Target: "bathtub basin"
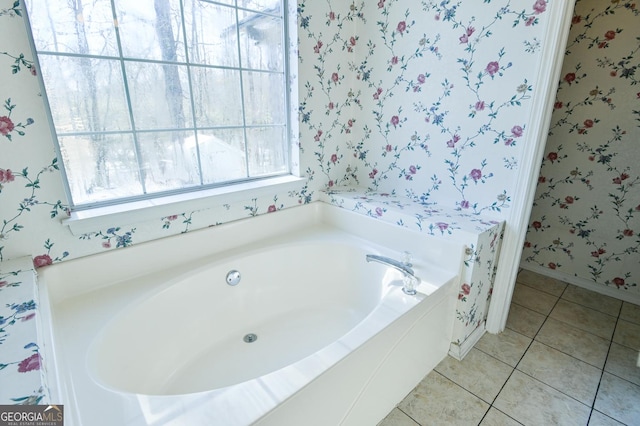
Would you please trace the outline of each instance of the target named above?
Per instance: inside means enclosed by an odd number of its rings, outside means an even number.
[[[375,424],[447,354],[452,332],[457,279],[462,262],[462,247],[319,202],[63,263],[40,270],[38,282],[43,308],[49,316],[46,348],[56,367],[49,369],[53,400],[65,404],[69,425],[250,425],[352,425]],[[402,293],[400,272],[381,264],[366,263],[365,256],[370,253],[399,258],[406,249],[413,254],[413,268],[420,279],[417,296]],[[239,271],[240,281],[229,286],[227,274]]]

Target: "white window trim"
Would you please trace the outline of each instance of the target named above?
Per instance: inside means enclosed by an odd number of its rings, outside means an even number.
[[[292,175],[271,178],[251,181],[204,190],[177,194],[161,197],[71,212],[70,217],[62,221],[64,225],[68,226],[73,235],[78,236],[93,232],[97,232],[115,226],[124,226],[156,220],[167,216],[209,209],[227,204],[231,204],[266,195],[272,195],[298,189],[307,182],[307,178]]]

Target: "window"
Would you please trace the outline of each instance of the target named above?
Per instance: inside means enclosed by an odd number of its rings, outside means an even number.
[[[282,0],[52,0],[40,2],[34,0],[28,4],[29,20],[65,174],[72,206],[80,209],[281,175],[289,174],[286,37],[286,8]]]

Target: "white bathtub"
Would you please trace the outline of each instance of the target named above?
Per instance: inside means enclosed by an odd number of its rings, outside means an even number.
[[[457,279],[462,261],[462,247],[322,203],[311,204],[47,267],[38,272],[42,306],[52,318],[45,349],[56,366],[49,369],[53,402],[64,403],[68,425],[301,425],[376,425],[447,353],[452,333]],[[412,251],[415,274],[421,279],[417,296],[408,296],[401,291],[401,273],[378,263],[366,263],[365,254],[374,253],[399,259],[403,250]],[[241,281],[233,287],[224,280],[230,270],[240,271]],[[243,340],[249,333],[258,337],[251,343]]]

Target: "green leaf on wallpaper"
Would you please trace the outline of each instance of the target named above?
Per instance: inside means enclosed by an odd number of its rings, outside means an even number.
[[[22,171],[22,175],[23,177],[27,177],[28,175],[28,167],[25,167]]]

